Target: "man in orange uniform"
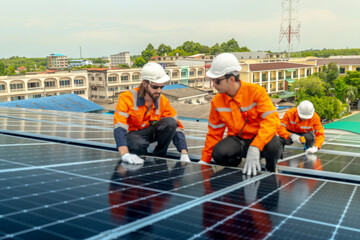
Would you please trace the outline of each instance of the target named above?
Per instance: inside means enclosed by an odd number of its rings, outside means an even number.
[[[243,173],[256,175],[257,171],[261,170],[259,161],[261,156],[266,159],[266,169],[273,172],[276,171],[276,164],[282,153],[283,148],[278,136],[276,134],[276,130],[280,125],[280,120],[276,109],[266,91],[262,86],[255,84],[243,82],[239,79],[239,72],[241,68],[236,57],[232,54],[228,53],[224,53],[216,56],[212,63],[211,68],[206,74],[212,81],[215,87],[218,92],[212,100],[209,118],[208,131],[200,162],[198,163],[210,163],[212,157],[216,164],[231,166],[238,166],[244,156],[246,158]],[[227,127],[227,137],[223,139],[223,135]]]
[[[148,63],[144,65],[141,73],[142,81],[140,87],[132,90],[126,91],[120,94],[114,117],[114,135],[118,151],[120,152],[123,161],[132,164],[143,164],[144,160],[137,155],[146,155],[149,144],[158,141],[153,153],[156,156],[165,156],[169,145],[172,139],[177,149],[181,154],[180,161],[186,162],[190,162],[187,150],[187,146],[182,124],[178,119],[176,112],[170,104],[167,98],[160,94],[164,85],[170,78],[159,64],[155,63]]]
[[[306,153],[311,154],[316,153],[321,147],[324,141],[324,128],[321,122],[319,115],[315,111],[313,104],[310,101],[306,100],[300,103],[297,107],[292,108],[286,112],[284,116],[281,121],[281,126],[278,133],[284,145],[290,145],[295,142],[301,144],[300,136],[304,136],[306,141],[305,145],[306,149]]]

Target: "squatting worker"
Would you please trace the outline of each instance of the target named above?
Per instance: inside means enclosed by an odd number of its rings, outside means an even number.
[[[228,53],[223,53],[215,57],[213,61],[210,70],[205,73],[212,81],[215,87],[218,92],[212,100],[209,118],[208,131],[200,162],[198,163],[210,163],[212,157],[216,164],[231,166],[238,166],[242,158],[246,158],[243,172],[249,175],[254,174],[261,170],[260,163],[260,157],[266,158],[266,169],[273,172],[276,171],[276,164],[282,153],[283,148],[278,136],[276,134],[276,130],[280,125],[280,121],[277,110],[263,87],[259,85],[245,82],[239,80],[239,72],[241,68],[236,57],[232,54]],[[227,127],[227,136],[223,140],[223,134]]]
[[[172,139],[177,149],[181,154],[180,160],[186,162],[190,162],[187,150],[186,139],[183,130],[183,126],[178,119],[176,111],[170,104],[168,99],[161,93],[165,83],[171,79],[165,72],[162,66],[156,63],[151,62],[144,65],[141,72],[142,83],[140,87],[124,92],[119,95],[118,102],[114,116],[114,135],[117,147],[122,157],[122,161],[133,164],[143,164],[144,160],[137,155],[147,155],[147,149],[150,144],[157,141],[157,144],[153,152],[154,156],[165,156],[169,145]]]
[[[324,141],[324,128],[322,124],[319,115],[315,111],[313,104],[309,100],[304,100],[296,107],[289,109],[285,114],[281,120],[281,125],[278,133],[284,145],[290,145],[295,142],[296,143],[302,143],[300,139],[301,136],[304,136],[306,143],[305,141],[306,154],[313,154],[317,152],[321,147]]]

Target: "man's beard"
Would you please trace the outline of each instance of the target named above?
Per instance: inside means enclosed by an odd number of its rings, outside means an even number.
[[[153,96],[155,95],[148,90],[149,86],[148,85],[145,89],[145,91],[151,98],[154,102],[159,98],[161,94],[160,95],[160,92],[158,96]]]

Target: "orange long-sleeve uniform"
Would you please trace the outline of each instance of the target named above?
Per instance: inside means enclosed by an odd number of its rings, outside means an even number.
[[[174,143],[178,149],[187,149],[185,136],[183,132],[184,128],[182,124],[179,120],[176,111],[170,104],[169,100],[163,95],[158,98],[148,110],[144,98],[138,97],[139,88],[135,88],[132,90],[123,92],[119,96],[119,98],[114,115],[114,133],[117,146],[127,146],[126,133],[128,132],[146,128],[150,126],[151,122],[159,121],[161,118],[170,117],[174,118],[178,122],[178,127],[176,130],[176,135],[180,141],[174,142]]]
[[[300,121],[296,106],[287,111],[281,120],[281,125],[278,131],[279,136],[288,139],[291,133],[290,131],[297,133],[305,133],[313,131],[315,136],[315,142],[314,146],[318,147],[320,149],[325,139],[324,134],[324,129],[319,116],[316,112],[311,119],[304,120]]]
[[[205,142],[205,145],[202,151],[202,160],[210,164],[213,147],[223,138],[225,129],[227,128],[227,136],[231,135],[238,136],[242,128],[241,138],[246,139],[254,139],[250,145],[258,147],[262,151],[263,147],[273,138],[276,133],[276,129],[280,126],[280,121],[278,113],[276,109],[264,88],[259,85],[240,81],[241,85],[237,93],[233,98],[225,93],[215,95],[211,103],[211,108],[209,117],[208,130]],[[248,120],[245,126],[246,119]]]

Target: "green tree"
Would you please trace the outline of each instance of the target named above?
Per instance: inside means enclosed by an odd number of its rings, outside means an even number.
[[[14,67],[10,65],[6,70],[5,73],[7,75],[15,75],[16,74],[15,69]]]
[[[303,99],[299,99],[298,102],[305,100],[308,100],[312,102],[315,108],[316,113],[319,115],[322,120],[332,120],[336,118],[339,118],[344,109],[342,104],[341,103],[338,99],[334,97],[324,96],[319,97],[317,96],[311,96],[313,97],[308,97]]]
[[[211,51],[210,54],[213,55],[214,55],[224,52],[224,51],[217,42],[215,45],[211,47]]]
[[[357,88],[358,89],[360,89],[360,72],[354,71],[348,71],[344,77],[344,80],[347,85],[353,86]],[[356,97],[359,98],[360,98],[360,93],[359,90]]]
[[[239,52],[241,51],[238,43],[233,37],[232,39],[226,42],[224,42],[221,44],[221,48],[222,48],[224,52]]]
[[[45,66],[41,66],[37,69],[42,72],[47,70]]]
[[[5,75],[5,64],[2,62],[0,62],[0,76]]]
[[[319,77],[311,75],[312,76],[310,76],[306,78],[297,79],[292,83],[291,87],[294,91],[297,99],[302,99],[306,98],[310,96],[325,96],[325,84]]]
[[[156,56],[156,51],[154,47],[150,42],[147,47],[144,51],[142,51],[141,55],[146,62],[148,62],[151,57]]]
[[[141,67],[145,65],[146,63],[145,59],[141,56],[137,58],[136,58],[134,62],[134,66],[137,67]]]
[[[169,46],[164,44],[160,44],[157,50],[157,51],[160,56],[164,56],[166,54],[170,54],[168,53],[172,52],[172,48]]]

